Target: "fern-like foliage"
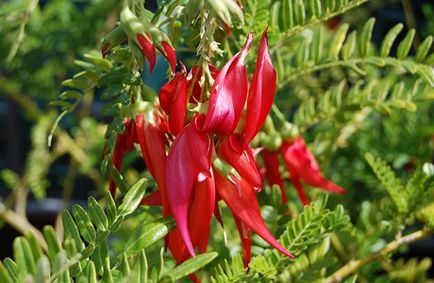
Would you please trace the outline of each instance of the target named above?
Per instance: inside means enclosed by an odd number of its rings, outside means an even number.
[[[302,213],[295,219],[289,222],[285,231],[280,237],[280,243],[297,257],[292,260],[284,257],[274,250],[268,250],[262,255],[253,257],[249,265],[249,269],[245,270],[240,256],[235,257],[231,262],[225,261],[223,265],[218,265],[212,278],[212,282],[268,282],[276,280],[277,276],[286,276],[292,278],[298,276],[302,269],[315,263],[325,256],[328,250],[328,240],[329,234],[333,231],[340,231],[350,228],[350,222],[349,216],[345,214],[342,206],[337,206],[334,210],[330,210],[325,207],[327,201],[317,201],[305,207]],[[288,269],[289,273],[282,272]]]
[[[374,79],[367,83],[363,80],[359,80],[352,85],[347,81],[343,81],[337,85],[331,88],[318,98],[310,97],[301,104],[294,117],[294,122],[302,128],[307,128],[319,123],[331,119],[340,123],[344,123],[350,119],[355,111],[359,111],[366,107],[371,108],[385,114],[391,114],[394,109],[401,109],[413,112],[416,111],[416,102],[425,100],[433,92],[432,88],[428,86],[419,79],[413,80],[410,79],[397,82],[395,78],[387,77],[388,78]]]
[[[433,221],[433,217],[431,215],[433,205],[432,202],[432,198],[434,186],[434,166],[427,162],[423,167],[417,168],[410,177],[405,186],[404,186],[402,181],[398,179],[392,169],[386,162],[379,158],[374,158],[369,152],[365,156],[367,161],[378,178],[387,191],[394,205],[396,211],[401,217],[401,224],[412,223],[414,222],[414,217],[419,217],[428,227],[432,227]]]
[[[413,43],[415,31],[411,29],[400,43],[394,42],[403,28],[402,24],[398,24],[388,32],[382,43],[379,51],[375,50],[374,46],[371,40],[375,19],[370,19],[360,31],[352,31],[348,36],[349,28],[348,24],[343,24],[332,34],[322,28],[312,29],[305,35],[301,35],[300,39],[293,41],[297,42],[296,47],[274,49],[278,57],[282,57],[282,64],[279,64],[278,72],[280,81],[279,89],[283,89],[292,81],[300,77],[329,68],[340,67],[351,71],[361,76],[367,76],[366,68],[370,66],[376,69],[386,69],[401,74],[408,73],[420,78],[429,86],[434,87],[434,72],[427,57],[431,57],[430,50],[433,40],[432,36],[427,37],[417,49],[415,56],[410,56],[410,51]],[[391,46],[398,43],[396,55],[391,55]]]
[[[14,283],[23,282],[98,282],[100,278],[104,282],[161,282],[172,282],[182,278],[201,268],[216,257],[217,253],[208,253],[197,256],[170,270],[163,270],[164,258],[162,249],[160,254],[159,265],[148,266],[145,249],[166,236],[170,229],[174,227],[174,221],[170,219],[163,219],[158,221],[143,223],[138,226],[133,234],[125,244],[121,252],[114,255],[109,253],[108,237],[119,229],[124,219],[135,211],[144,195],[146,188],[146,179],[141,179],[126,193],[119,207],[108,193],[105,199],[105,208],[92,197],[88,198],[88,210],[78,205],[73,206],[71,213],[66,210],[62,215],[62,221],[64,232],[64,242],[59,241],[52,226],[46,226],[43,230],[43,240],[46,245],[40,246],[34,234],[30,233],[24,237],[18,237],[14,242],[14,259],[7,258],[0,262],[0,282]]]

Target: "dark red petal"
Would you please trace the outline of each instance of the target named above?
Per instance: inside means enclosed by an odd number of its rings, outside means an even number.
[[[158,206],[162,205],[162,201],[161,194],[160,190],[156,190],[158,191],[153,192],[147,196],[142,199],[140,203],[142,205],[154,206]]]
[[[234,184],[221,175],[217,172],[215,172],[216,187],[221,197],[235,216],[248,227],[260,236],[272,246],[288,257],[292,257],[294,256],[278,243],[266,226],[262,218],[254,190],[249,183],[243,180],[236,180],[238,184]]]
[[[172,133],[176,136],[184,127],[187,104],[187,81],[185,73],[181,72],[176,73],[172,80],[167,83],[161,88],[159,97],[161,106],[166,113],[168,114],[169,118],[169,127]]]
[[[209,177],[209,173],[211,161],[210,157],[210,152],[212,152],[212,141],[210,136],[204,132],[198,131],[196,123],[202,118],[196,116],[191,123],[180,132],[172,146],[167,157],[166,170],[167,197],[178,228],[190,255],[194,256],[194,251],[188,227],[188,212],[194,186],[200,176]]]
[[[244,258],[244,266],[247,267],[250,262],[251,256],[251,235],[249,227],[244,224],[241,220],[234,216],[234,219],[239,233],[243,248]]]
[[[322,188],[333,192],[340,193],[346,193],[345,189],[338,186],[328,180],[321,175],[320,169],[317,162],[315,158],[307,147],[304,141],[300,136],[290,143],[286,142],[285,141],[282,145],[281,151],[286,165],[288,169],[296,174],[301,180],[310,185],[316,187]]]
[[[274,100],[276,87],[276,72],[272,64],[271,58],[269,53],[267,41],[267,34],[265,30],[260,42],[256,64],[249,90],[249,94],[247,102],[246,126],[244,133],[244,145],[248,144],[255,136],[261,128],[265,121],[269,113]]]
[[[196,183],[194,190],[194,195],[189,214],[189,229],[192,242],[194,247],[198,247],[198,252],[201,253],[205,252],[207,247],[209,237],[210,227],[211,218],[214,210],[215,200],[215,187],[214,180],[211,176],[211,178],[206,178],[204,181]],[[209,173],[212,175],[212,172]]]
[[[246,101],[247,95],[248,80],[246,68],[244,64],[244,60],[250,49],[253,38],[252,34],[250,32],[247,36],[245,45],[238,53],[229,60],[218,74],[211,91],[208,111],[204,126],[204,130],[222,135],[227,136],[233,133],[240,119]]]
[[[156,61],[156,53],[155,48],[151,41],[148,38],[141,34],[137,34],[137,40],[140,46],[142,52],[147,59],[149,63],[151,72],[153,71]]]
[[[261,151],[262,160],[264,160],[265,172],[265,178],[270,186],[274,185],[278,185],[282,196],[282,204],[288,202],[288,198],[286,194],[284,183],[279,168],[279,161],[278,156],[279,152],[272,152],[266,149]]]
[[[164,50],[163,54],[169,63],[171,67],[172,72],[175,72],[176,66],[176,55],[175,51],[172,46],[168,43],[164,41],[162,41],[161,44]]]
[[[296,173],[290,170],[290,175],[291,181],[295,188],[297,192],[299,198],[303,204],[304,205],[309,205],[310,203],[310,201],[306,194],[302,185],[299,178]]]
[[[233,134],[227,138],[218,146],[216,150],[219,157],[228,163],[245,179],[254,187],[260,190],[262,187],[262,182],[260,174],[257,168],[255,159],[250,145],[247,145],[244,149],[243,147],[241,139],[238,134]]]

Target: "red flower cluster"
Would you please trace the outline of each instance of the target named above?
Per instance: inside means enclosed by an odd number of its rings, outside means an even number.
[[[269,54],[266,32],[264,32],[260,40],[255,68],[250,83],[248,76],[245,61],[252,45],[253,35],[248,33],[244,47],[236,54],[219,70],[209,65],[194,66],[189,72],[181,65],[181,70],[175,73],[172,79],[161,88],[159,96],[159,103],[153,111],[125,119],[125,132],[117,136],[112,159],[114,167],[120,170],[124,153],[132,150],[134,143],[139,144],[146,165],[156,182],[158,189],[149,195],[141,202],[145,205],[162,205],[164,216],[173,216],[178,227],[169,233],[166,239],[167,246],[179,264],[199,252],[205,252],[208,244],[212,214],[222,223],[218,204],[222,199],[232,212],[242,240],[246,266],[250,260],[251,232],[255,232],[272,246],[288,257],[292,257],[291,253],[279,244],[266,226],[260,212],[256,194],[262,187],[262,176],[257,166],[256,157],[250,143],[260,130],[269,114],[275,96],[276,80],[276,73]],[[336,192],[345,191],[322,177],[317,162],[307,148],[302,138],[300,137],[290,142],[284,142],[279,151],[273,152],[264,149],[261,153],[265,169],[265,178],[270,185],[277,184],[282,191],[282,201],[287,202],[283,179],[279,171],[278,154],[281,154],[291,175],[291,179],[305,205],[309,202],[305,195],[300,181]],[[152,53],[148,47],[152,45],[139,35],[138,40],[152,65]],[[203,80],[212,78],[213,83],[209,91],[204,87]],[[116,188],[114,180],[110,179],[110,191],[114,194]]]
[[[307,147],[302,137],[300,136],[291,141],[284,141],[279,151],[271,151],[264,149],[261,154],[264,161],[265,173],[265,177],[270,185],[278,185],[281,191],[282,197],[282,203],[286,203],[287,199],[286,193],[284,189],[284,182],[279,169],[279,162],[278,157],[280,153],[289,172],[291,180],[298,194],[300,199],[304,205],[308,205],[310,202],[305,193],[301,181],[302,181],[311,186],[322,188],[329,191],[337,193],[345,193],[345,190],[323,177],[317,162],[315,158]]]

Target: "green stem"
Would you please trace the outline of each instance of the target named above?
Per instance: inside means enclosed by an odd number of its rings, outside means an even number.
[[[352,260],[348,262],[348,263],[331,275],[323,280],[322,283],[330,283],[341,282],[345,278],[358,270],[362,267],[381,258],[394,251],[404,244],[408,244],[430,236],[433,232],[430,230],[419,230],[403,237],[398,238],[388,244],[382,249],[374,253],[368,255],[360,259],[356,260]]]

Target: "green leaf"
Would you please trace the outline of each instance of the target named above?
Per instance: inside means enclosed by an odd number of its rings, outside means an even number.
[[[134,282],[141,282],[145,283],[148,282],[148,265],[146,256],[144,250],[142,250],[138,256],[137,256],[134,268]]]
[[[357,37],[357,33],[356,31],[352,31],[346,39],[345,44],[343,45],[341,54],[343,59],[346,60],[350,59],[354,53],[355,49],[356,50]]]
[[[110,266],[110,260],[108,256],[104,258],[103,265],[104,272],[103,275],[103,282],[112,283],[114,282],[113,279]]]
[[[36,276],[36,282],[39,283],[43,283],[47,282],[48,277],[49,279],[51,268],[50,263],[48,258],[44,255],[45,256],[40,257],[37,262],[36,264],[37,272],[35,278]]]
[[[3,264],[9,275],[14,282],[18,282],[18,272],[19,272],[17,264],[11,259],[10,258],[6,258],[3,260]]]
[[[107,217],[108,219],[109,225],[112,225],[116,220],[118,216],[118,212],[114,201],[110,193],[108,191],[105,196],[106,206]]]
[[[426,37],[424,41],[418,46],[416,54],[416,60],[418,61],[423,61],[428,54],[433,42],[433,36],[429,35],[431,36]]]
[[[337,60],[338,58],[339,53],[342,47],[346,37],[347,32],[349,28],[349,24],[344,24],[339,27],[339,28],[332,37],[327,58],[332,58],[333,60]]]
[[[134,235],[128,239],[124,246],[123,252],[129,255],[134,255],[159,240],[165,237],[172,227],[174,227],[174,220],[172,218],[159,222],[147,223],[143,223],[139,225],[135,231]]]
[[[128,185],[125,180],[124,178],[114,166],[110,166],[111,175],[116,185],[120,190],[123,193],[121,194],[126,194],[128,191]]]
[[[72,213],[76,222],[78,228],[80,233],[84,240],[85,240],[89,243],[91,243],[95,241],[96,233],[94,226],[93,226],[90,218],[86,211],[80,206],[76,204],[72,208]]]
[[[182,278],[192,273],[193,273],[202,268],[218,256],[218,252],[210,252],[208,253],[201,254],[189,259],[177,266],[173,269],[167,273],[167,276],[172,277],[174,281]]]
[[[53,227],[48,225],[43,227],[43,232],[44,238],[47,244],[48,252],[47,252],[49,257],[52,262],[54,261],[56,255],[60,252],[61,248],[60,244],[56,236],[56,234]]]
[[[432,87],[434,87],[434,69],[430,66],[422,65],[418,65],[417,68],[416,73],[427,83]]]
[[[391,48],[396,38],[403,28],[405,26],[401,23],[400,23],[396,25],[391,29],[389,31],[386,35],[381,45],[380,54],[381,57],[385,57],[389,55]]]
[[[35,258],[34,260],[33,255],[28,242],[24,237],[16,237],[13,243],[14,258],[16,263],[20,270],[20,275],[23,276],[26,274],[30,274],[35,275],[36,273]]]
[[[70,213],[66,210],[62,213],[62,221],[64,229],[65,238],[69,237],[70,238],[75,242],[75,246],[79,252],[83,251],[85,247],[84,244],[81,239],[79,231]]]
[[[378,178],[384,186],[388,192],[396,206],[399,213],[405,215],[408,211],[408,198],[407,193],[401,183],[396,177],[394,173],[388,165],[384,161],[379,158],[375,159],[373,155],[369,153],[365,153],[365,157],[368,163],[371,167]]]
[[[88,264],[87,277],[87,282],[90,283],[97,283],[98,281],[95,266],[94,262],[90,260]]]
[[[0,282],[8,283],[12,283],[16,282],[16,280],[12,280],[14,279],[9,275],[8,271],[5,267],[1,261],[0,262]]]
[[[401,60],[402,60],[407,57],[413,42],[415,34],[415,30],[413,29],[411,29],[404,38],[399,45],[397,51],[397,58]]]
[[[147,185],[147,180],[146,178],[142,178],[128,191],[119,207],[119,215],[123,217],[128,215],[135,211],[143,197],[146,191]]]
[[[26,237],[30,246],[34,259],[37,260],[43,255],[41,248],[35,235],[33,231],[32,230],[28,230],[30,231],[26,234]]]
[[[361,32],[359,44],[359,50],[362,57],[366,57],[369,53],[369,49],[371,42],[372,33],[375,22],[375,18],[370,18],[366,23],[363,28]]]
[[[104,231],[108,229],[109,224],[108,223],[108,219],[103,209],[99,204],[95,198],[91,197],[89,197],[88,202],[88,207],[89,205],[88,212],[90,217],[93,223],[94,223],[98,230]]]

